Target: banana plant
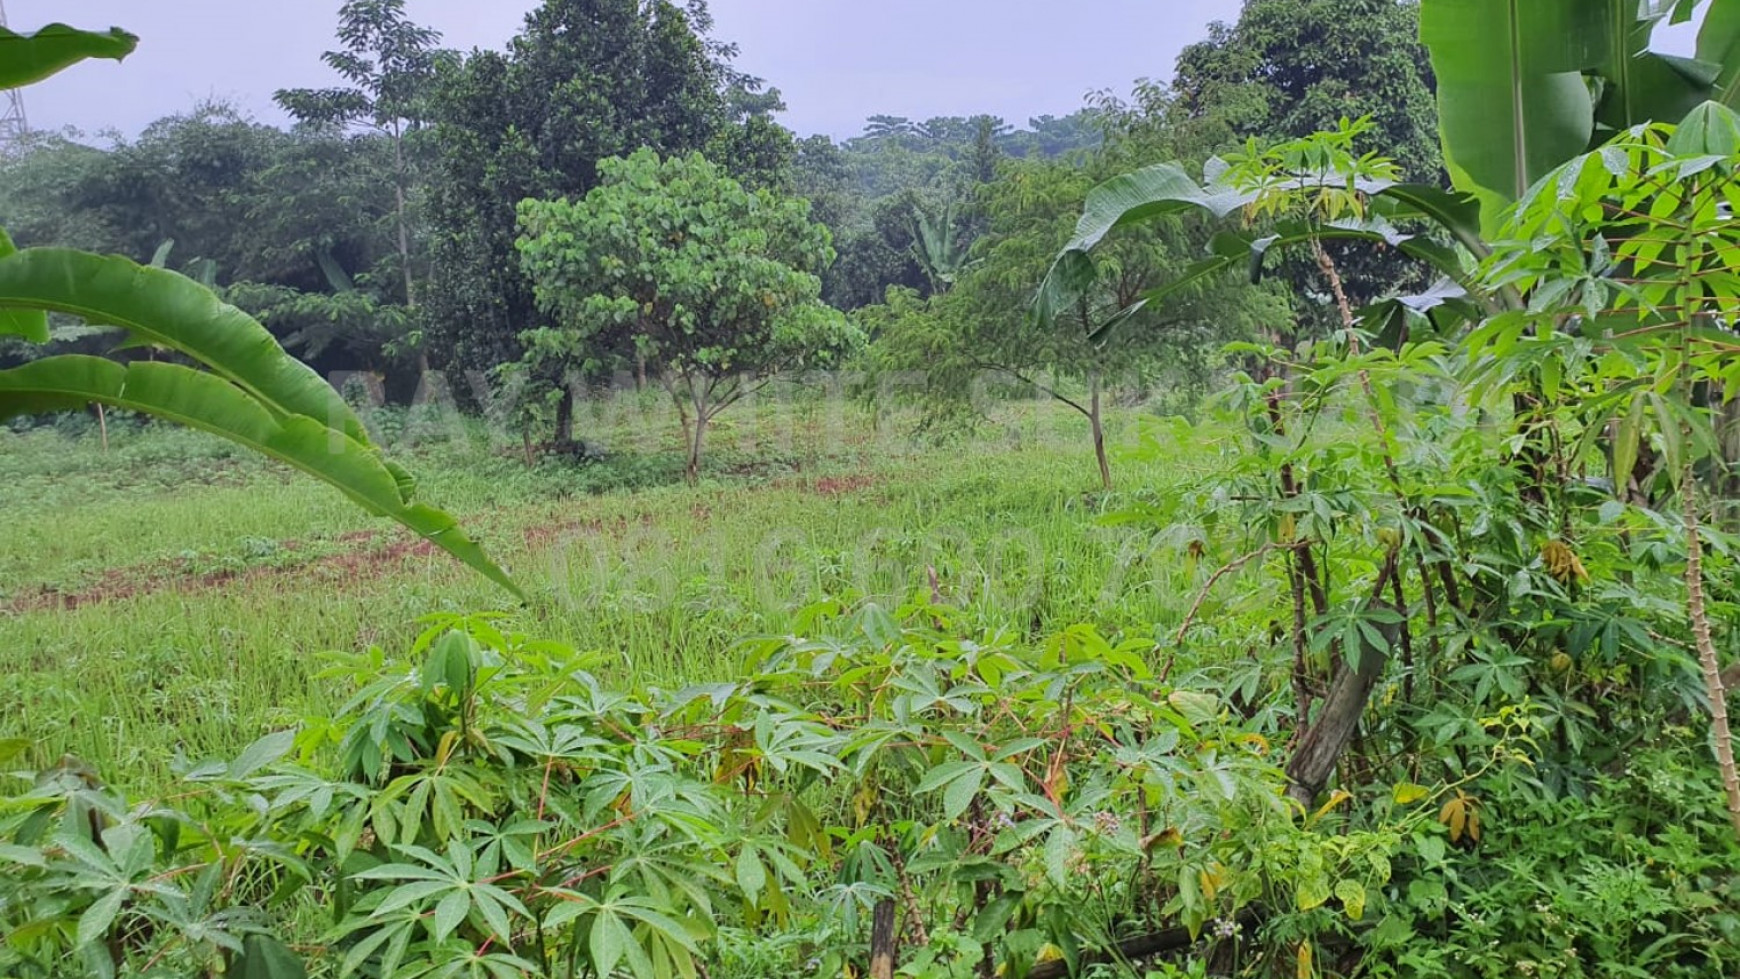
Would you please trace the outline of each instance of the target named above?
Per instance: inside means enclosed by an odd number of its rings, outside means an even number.
[[[93,403],[137,411],[222,436],[325,481],[371,513],[396,520],[523,600],[525,594],[446,513],[415,501],[415,480],[372,445],[361,421],[338,393],[311,369],[288,354],[262,325],[184,275],[122,258],[51,248],[20,249],[0,230],[0,333],[40,343],[49,340],[47,313],[75,315],[92,325],[120,328],[128,344],[166,349],[194,363],[142,362],[128,364],[82,355],[49,356],[0,373],[0,420],[24,414],[81,409]],[[101,35],[54,24],[30,36],[0,30],[0,89],[18,87],[90,57],[124,58],[137,40],[119,29]]]
[[[933,294],[946,293],[955,285],[961,274],[972,264],[968,261],[969,245],[957,232],[958,206],[951,202],[934,217],[921,207],[914,212],[914,240],[912,252],[929,282]]]
[[[1429,50],[1435,75],[1444,155],[1455,187],[1480,199],[1482,226],[1490,234],[1498,228],[1504,210],[1549,172],[1625,130],[1649,121],[1676,122],[1705,100],[1740,108],[1740,0],[1421,0],[1421,39]],[[1704,16],[1695,57],[1685,58],[1650,49],[1655,28],[1665,21],[1681,24],[1701,11]]]
[[[94,58],[122,60],[135,50],[139,38],[118,28],[112,28],[106,33],[83,31],[59,23],[49,25],[30,35],[24,35],[0,26],[0,90],[10,90],[42,80],[81,61]]]

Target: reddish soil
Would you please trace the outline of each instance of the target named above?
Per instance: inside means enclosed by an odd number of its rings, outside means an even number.
[[[241,582],[263,581],[358,582],[375,579],[388,569],[435,553],[432,543],[381,530],[367,529],[347,532],[336,539],[348,549],[286,566],[263,566],[202,572],[190,570],[190,561],[179,559],[108,569],[95,582],[72,591],[43,585],[0,601],[0,615],[50,610],[69,610],[163,592],[198,594]],[[527,546],[537,550],[581,536],[627,534],[632,526],[652,527],[653,515],[643,514],[635,518],[577,519],[525,527],[521,532]],[[792,477],[766,484],[774,488],[798,489],[832,500],[879,486],[884,479],[871,473],[814,478]],[[698,522],[712,519],[712,507],[697,503],[691,513]],[[279,549],[295,553],[304,546],[300,541],[279,542]]]
[[[585,536],[609,535],[620,536],[626,534],[633,522],[643,527],[651,526],[653,522],[651,515],[642,514],[634,522],[622,516],[606,520],[597,518],[566,520],[548,524],[528,526],[521,531],[527,545],[533,548],[545,547],[558,542]]]
[[[0,615],[50,610],[69,610],[163,592],[197,594],[239,582],[263,580],[308,580],[320,582],[343,582],[373,580],[387,568],[432,555],[436,547],[426,540],[396,538],[383,546],[353,550],[322,556],[293,566],[268,566],[200,572],[189,571],[189,561],[180,559],[106,570],[95,583],[71,592],[44,585],[0,603]],[[338,540],[357,545],[372,543],[382,535],[377,531],[358,531],[343,535]],[[280,545],[283,550],[298,551],[301,543],[292,541]]]

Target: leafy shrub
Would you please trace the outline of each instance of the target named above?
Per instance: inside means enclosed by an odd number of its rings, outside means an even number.
[[[915,976],[965,976],[988,958],[1020,975],[1039,959],[1080,961],[1132,931],[1179,919],[1196,929],[1282,895],[1312,908],[1334,899],[1356,917],[1370,890],[1385,886],[1395,831],[1327,835],[1304,826],[1283,799],[1270,741],[1241,727],[1218,698],[1153,676],[1136,645],[1113,646],[1081,626],[1029,648],[1008,635],[954,636],[948,609],[918,603],[893,616],[872,605],[843,619],[827,606],[813,611],[825,639],[772,638],[750,646],[765,666],[745,679],[670,692],[609,690],[587,671],[598,657],[502,630],[489,617],[435,617],[402,664],[381,652],[334,656],[326,675],[355,680],[360,689],[339,715],[265,737],[231,761],[188,764],[169,797],[132,802],[69,759],[0,804],[0,923],[7,933],[0,969],[11,976],[55,975],[69,955],[93,975],[230,970],[231,974],[297,976],[304,956],[339,976],[699,975],[835,974],[862,957],[870,915],[882,903],[899,908]]]

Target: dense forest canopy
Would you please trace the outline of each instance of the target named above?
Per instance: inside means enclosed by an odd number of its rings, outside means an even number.
[[[419,368],[485,373],[521,357],[521,333],[545,324],[514,251],[516,207],[522,199],[580,198],[595,186],[598,161],[643,148],[679,155],[699,150],[740,181],[800,197],[831,234],[836,259],[822,271],[824,300],[846,312],[883,303],[890,287],[931,295],[994,250],[998,180],[1025,167],[1072,169],[1095,159],[1100,173],[1160,146],[1131,140],[1132,129],[1165,130],[1166,153],[1194,126],[1196,159],[1256,132],[1289,133],[1330,117],[1328,104],[1382,112],[1383,126],[1417,142],[1429,72],[1400,41],[1373,50],[1386,85],[1355,106],[1342,100],[1347,78],[1366,70],[1364,56],[1339,59],[1334,79],[1280,63],[1320,26],[1320,5],[1254,5],[1237,27],[1223,27],[1179,61],[1180,88],[1149,84],[1128,102],[1105,92],[1068,117],[1041,116],[1019,126],[998,117],[871,117],[853,138],[797,137],[772,120],[782,103],[778,89],[735,69],[733,45],[714,36],[705,3],[561,0],[539,5],[504,51],[449,51],[395,0],[356,0],[343,8],[338,46],[324,57],[335,76],[332,87],[279,91],[278,101],[298,122],[289,131],[259,123],[222,103],[198,104],[131,137],[41,133],[2,165],[0,215],[21,244],[61,243],[148,260],[210,280],[317,368],[383,372],[398,400],[416,396]],[[1284,87],[1257,101],[1296,108],[1287,119],[1262,120],[1214,91],[1245,91],[1237,72],[1266,71],[1271,63],[1292,73]],[[1375,37],[1407,35],[1412,8],[1391,6]],[[67,349],[96,349],[81,335]]]

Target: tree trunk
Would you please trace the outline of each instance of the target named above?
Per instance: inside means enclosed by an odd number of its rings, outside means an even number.
[[[1319,716],[1299,742],[1286,767],[1289,783],[1288,795],[1308,809],[1327,783],[1339,760],[1356,733],[1371,694],[1383,672],[1388,651],[1361,641],[1357,667],[1350,669],[1344,656],[1337,659],[1332,682]],[[1371,595],[1375,604],[1389,586],[1389,578],[1397,572],[1397,555],[1390,553]],[[1393,637],[1395,626],[1379,626],[1386,637]]]
[[[572,390],[564,387],[557,405],[556,430],[555,438],[558,448],[565,448],[573,443],[573,430],[574,396]]]
[[[700,465],[708,416],[704,411],[698,411],[691,434],[687,463],[687,480],[692,485],[698,482]]]
[[[1089,418],[1097,461],[1104,491],[1111,492],[1113,488],[1113,481],[1106,450],[1102,411],[1102,386],[1100,373],[1096,370],[1089,373],[1090,385],[1090,409]]]
[[[406,308],[413,310],[417,308],[417,296],[412,266],[406,199],[406,175],[403,151],[403,133],[395,126],[392,138],[395,162],[394,190],[395,196],[395,216],[397,228],[397,247],[400,259]],[[430,362],[426,348],[420,345],[417,354],[417,368],[420,381],[426,378],[430,370]]]
[[[1383,651],[1362,643],[1358,669],[1347,669],[1344,662],[1338,669],[1319,717],[1301,740],[1286,769],[1290,782],[1288,795],[1308,809],[1325,786],[1341,755],[1353,738],[1371,693],[1381,675],[1386,658]]]
[[[1714,749],[1727,800],[1728,813],[1736,834],[1740,837],[1740,776],[1737,772],[1727,711],[1727,695],[1709,624],[1702,581],[1702,553],[1696,502],[1696,490],[1692,468],[1688,463],[1683,473],[1681,495],[1687,546],[1686,582],[1688,589],[1687,608],[1710,703]]]
[[[414,309],[417,305],[416,293],[411,265],[411,259],[405,188],[406,178],[402,144],[404,135],[395,128],[392,139],[395,162],[395,174],[394,183],[398,245],[407,307]]]

